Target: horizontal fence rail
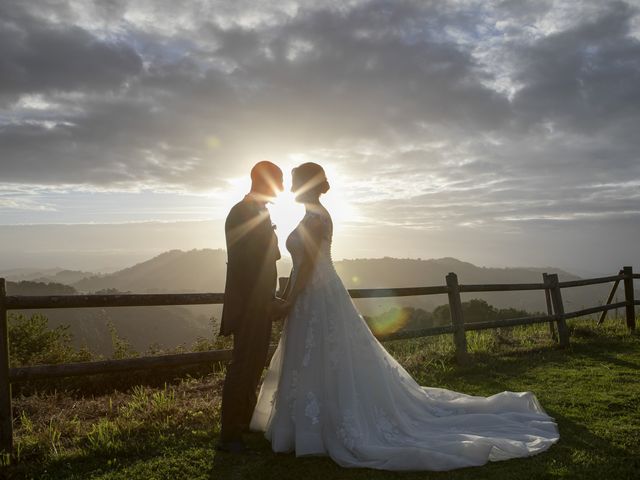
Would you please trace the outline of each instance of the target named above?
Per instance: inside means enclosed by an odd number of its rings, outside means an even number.
[[[595,313],[601,312],[605,312],[611,310],[624,307],[627,305],[627,302],[620,302],[612,304],[606,305],[579,310],[567,313],[563,316],[568,319],[568,318],[572,318],[589,315]]]
[[[222,304],[224,300],[224,293],[186,293],[184,294],[126,294],[104,295],[68,295],[46,296],[6,296],[5,303],[7,310],[72,308],[129,307],[152,306],[191,305],[216,304]]]
[[[560,287],[563,288],[575,287],[591,285],[606,283],[623,280],[627,277],[623,273],[618,275],[588,279],[582,279],[578,280],[570,281],[559,282]]]
[[[484,292],[507,291],[543,290],[546,288],[544,283],[528,283],[524,284],[474,284],[463,284],[459,285],[459,291],[463,293],[468,292]]]
[[[228,349],[199,352],[193,352],[126,359],[80,362],[69,364],[42,365],[11,368],[9,372],[9,377],[11,382],[59,377],[75,376],[110,373],[117,373],[135,370],[143,370],[174,367],[182,367],[209,363],[230,361],[232,357],[232,350]],[[402,340],[452,333],[454,329],[450,326],[443,326],[423,329],[400,331],[389,334],[375,336],[381,341]],[[274,353],[277,345],[271,345],[269,351],[269,357]]]
[[[69,376],[111,373],[118,373],[132,370],[162,368],[177,366],[187,366],[211,362],[229,361],[231,357],[231,350],[216,350],[212,351],[197,352],[126,359],[83,362],[68,364],[42,365],[14,368],[10,369],[10,381],[30,380]]]
[[[640,274],[633,273],[632,267],[624,267],[618,275],[560,282],[557,274],[543,274],[543,283],[493,284],[459,284],[455,272],[446,276],[446,285],[421,287],[349,289],[351,298],[358,299],[434,295],[448,294],[451,321],[450,325],[414,330],[402,330],[387,334],[376,334],[380,341],[400,340],[453,333],[457,361],[466,362],[467,352],[465,332],[532,324],[549,323],[552,336],[556,338],[554,323],[558,331],[557,337],[561,346],[569,345],[569,333],[564,320],[602,312],[598,325],[603,322],[609,310],[625,308],[627,326],[631,330],[635,329],[635,306],[640,304],[634,297],[633,279],[640,279]],[[11,383],[23,381],[73,376],[118,373],[136,370],[160,369],[229,361],[232,357],[232,350],[218,350],[146,357],[65,364],[32,366],[9,368],[9,353],[7,311],[16,310],[72,308],[92,308],[224,304],[224,293],[138,294],[28,296],[6,295],[5,280],[0,278],[0,452],[12,453],[13,448],[13,429],[11,403]],[[464,323],[460,293],[515,291],[526,291],[540,290],[545,292],[548,315],[534,316],[480,322]],[[614,282],[606,304],[569,312],[564,311],[561,289],[600,284]],[[619,283],[624,285],[625,301],[611,303]],[[275,351],[276,345],[270,345],[269,356]]]
[[[232,350],[212,350],[214,351],[195,352],[126,359],[85,362],[80,362],[69,364],[43,365],[15,368],[10,369],[10,377],[12,381],[19,381],[94,374],[117,373],[135,370],[143,370],[173,367],[181,367],[217,362],[230,361],[232,356]],[[272,345],[268,354],[272,355],[276,347]]]
[[[446,286],[430,286],[428,287],[391,288],[358,289],[350,289],[348,290],[351,297],[356,299],[367,298],[377,298],[394,297],[415,296],[445,294],[449,291]]]

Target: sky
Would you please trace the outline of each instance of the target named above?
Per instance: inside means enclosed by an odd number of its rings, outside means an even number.
[[[630,1],[285,1],[37,1],[1,0],[0,5],[0,268],[59,266],[92,270],[121,268],[169,249],[222,248],[224,214],[247,190],[251,165],[266,158],[280,165],[287,175],[294,165],[310,160],[325,166],[332,187],[325,199],[335,219],[334,258],[393,257],[431,258],[452,257],[485,266],[557,266],[581,274],[614,272],[623,265],[640,265],[640,1]],[[286,192],[270,209],[282,242],[302,213]]]

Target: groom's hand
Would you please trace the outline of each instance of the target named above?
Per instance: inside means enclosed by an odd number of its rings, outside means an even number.
[[[281,319],[285,317],[289,312],[291,308],[291,304],[285,300],[278,297],[274,297],[271,302],[269,316],[272,321],[276,321]]]

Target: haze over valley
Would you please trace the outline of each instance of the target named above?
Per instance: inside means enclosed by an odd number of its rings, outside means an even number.
[[[59,269],[16,269],[0,272],[9,281],[8,294],[45,295],[87,293],[113,293],[117,292],[148,293],[223,292],[225,283],[226,251],[219,249],[195,249],[190,251],[172,250],[124,269],[108,274],[94,274],[90,272]],[[216,335],[221,306],[198,306],[150,307],[127,307],[96,309],[56,309],[40,311],[49,318],[51,326],[70,325],[76,346],[86,345],[95,353],[110,355],[112,343],[108,324],[112,322],[120,336],[127,340],[137,351],[144,351],[155,345],[170,349],[182,344],[189,347],[199,337],[212,339]],[[557,268],[485,268],[452,258],[428,259],[430,260],[388,258],[343,260],[336,261],[336,268],[347,288],[375,288],[444,285],[446,273],[457,272],[460,283],[513,283],[540,282],[542,272],[557,273],[562,281],[579,277]],[[463,294],[463,301],[479,298],[498,308],[514,308],[531,312],[546,312],[546,305],[543,292],[497,292],[499,293]],[[414,307],[430,312],[439,305],[447,303],[446,295],[437,296],[355,300],[363,315],[374,316],[399,307]],[[565,290],[564,297],[566,309],[578,309],[607,299],[608,285]],[[292,264],[287,259],[278,262],[279,276],[288,276]]]

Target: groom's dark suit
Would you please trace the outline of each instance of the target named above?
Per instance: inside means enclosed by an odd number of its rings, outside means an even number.
[[[227,370],[223,391],[221,441],[226,442],[239,440],[243,429],[247,428],[256,402],[256,388],[266,362],[271,331],[271,322],[268,313],[275,292],[277,280],[276,261],[281,258],[268,210],[263,202],[259,202],[250,194],[232,208],[226,219],[225,226],[228,260],[225,293],[220,331],[221,335],[235,334],[232,358]]]

